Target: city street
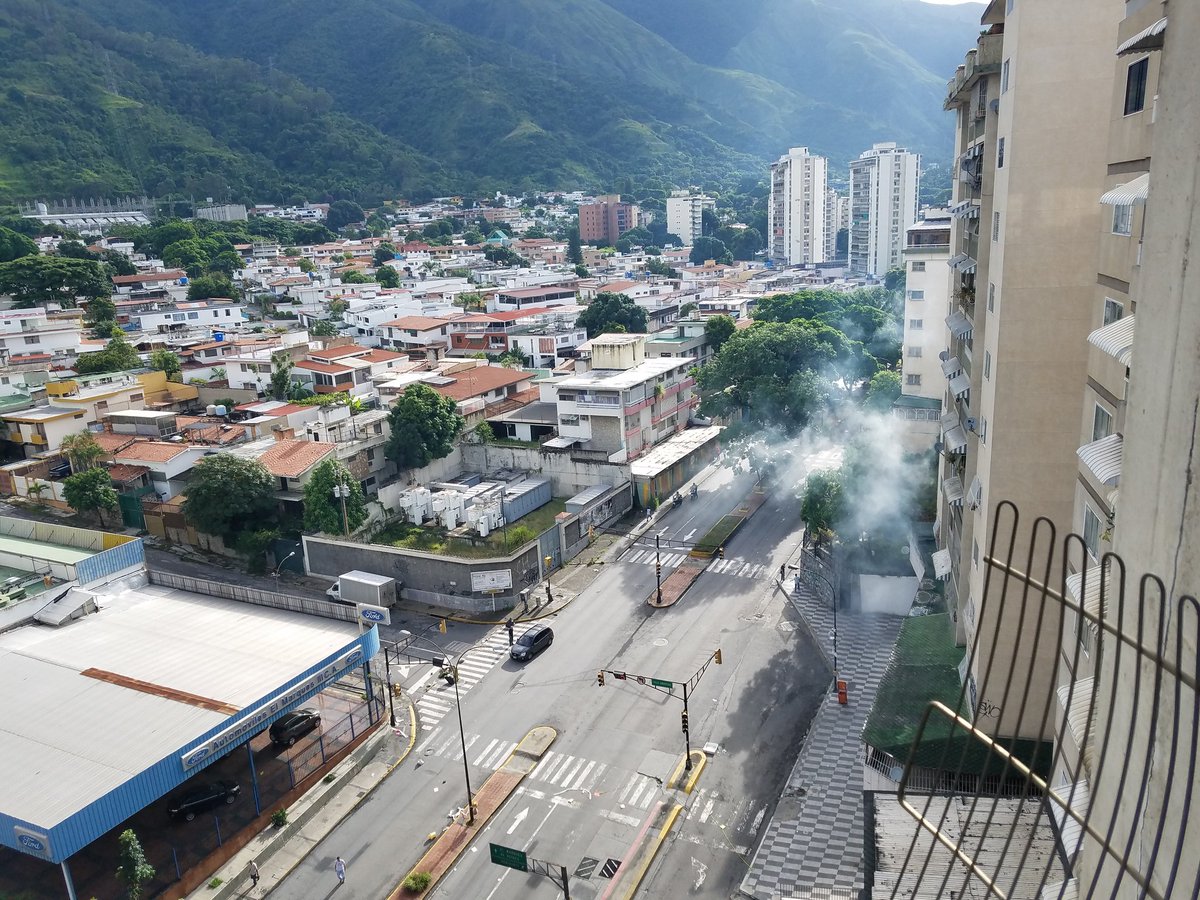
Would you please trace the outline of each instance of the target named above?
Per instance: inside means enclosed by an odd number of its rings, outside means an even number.
[[[797,505],[789,492],[779,492],[743,529],[676,607],[654,611],[643,602],[655,585],[654,563],[635,545],[618,561],[598,566],[595,580],[569,607],[547,620],[556,633],[552,647],[528,664],[508,660],[504,628],[492,629],[464,664],[460,685],[468,770],[475,791],[533,725],[549,724],[559,731],[558,741],[430,896],[498,899],[561,895],[550,880],[494,866],[489,860],[488,842],[518,848],[541,860],[567,866],[573,898],[598,897],[635,840],[684,749],[680,698],[609,675],[603,688],[596,684],[600,668],[685,682],[720,646],[724,665],[710,665],[689,700],[692,748],[714,742],[718,748],[649,875],[650,895],[728,897],[743,876],[746,857],[769,815],[829,676],[824,663],[773,581],[777,569],[795,550],[800,537]],[[311,897],[337,884],[331,865],[338,854],[347,861],[347,880],[338,897],[386,897],[419,855],[427,834],[440,829],[466,803],[462,745],[453,708],[453,688],[437,684],[416,699],[423,725],[414,755],[385,781],[271,894],[280,898]],[[699,498],[663,513],[652,529],[665,539],[694,540],[740,500],[753,480],[720,467],[703,482]],[[429,634],[439,646],[458,651],[468,636],[458,625],[450,635]]]

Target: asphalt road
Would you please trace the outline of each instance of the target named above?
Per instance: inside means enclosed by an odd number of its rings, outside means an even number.
[[[543,655],[524,665],[503,657],[503,629],[468,631],[469,625],[429,637],[452,652],[472,641],[484,645],[473,672],[460,679],[467,768],[476,790],[532,726],[551,725],[560,733],[549,753],[430,896],[495,900],[562,895],[549,879],[500,868],[489,860],[488,842],[518,848],[538,859],[567,866],[573,900],[600,897],[663,793],[660,787],[684,752],[680,699],[628,680],[596,685],[599,668],[685,682],[720,646],[724,665],[709,665],[689,698],[692,747],[714,742],[719,747],[649,876],[647,897],[728,897],[743,876],[746,858],[768,819],[829,673],[774,581],[774,576],[799,543],[799,523],[794,501],[781,495],[764,506],[676,607],[655,611],[644,603],[655,584],[654,556],[643,546],[630,547],[621,560],[597,566],[595,580],[571,605],[551,619],[556,641]],[[279,899],[324,897],[336,889],[339,900],[385,897],[417,860],[427,833],[438,830],[465,802],[463,751],[452,707],[453,691],[439,682],[418,703],[423,721],[416,751],[319,845],[271,895]],[[699,497],[661,515],[652,530],[666,541],[695,540],[742,498],[751,477],[723,467],[704,480]],[[332,866],[337,854],[347,861],[347,885],[338,889]]]

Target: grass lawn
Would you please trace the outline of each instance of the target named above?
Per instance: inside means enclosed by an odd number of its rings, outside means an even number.
[[[696,545],[696,550],[707,551],[714,551],[723,545],[744,520],[744,515],[732,514],[724,517],[713,526]]]
[[[531,541],[554,525],[556,516],[565,510],[565,500],[553,500],[507,527],[507,547],[505,543],[505,529],[493,532],[485,539],[473,531],[470,538],[450,535],[439,526],[418,526],[410,523],[397,521],[387,526],[373,538],[372,543],[442,555],[474,559],[490,558],[511,552]]]

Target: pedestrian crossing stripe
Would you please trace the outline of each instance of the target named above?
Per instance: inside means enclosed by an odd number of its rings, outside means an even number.
[[[765,564],[755,563],[739,558],[712,559],[707,569],[708,572],[752,579],[763,577],[770,567]],[[622,562],[653,566],[656,562],[656,551],[652,549],[634,549],[622,558]],[[677,568],[689,554],[677,552],[661,552],[660,557],[663,570]]]

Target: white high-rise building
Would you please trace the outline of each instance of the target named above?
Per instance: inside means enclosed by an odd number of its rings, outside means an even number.
[[[770,167],[771,193],[768,208],[768,234],[766,238],[769,260],[787,265],[812,265],[824,262],[827,258],[829,223],[827,216],[827,183],[828,163],[826,157],[810,154],[807,147],[793,148]]]
[[[881,277],[890,269],[901,265],[907,230],[917,221],[920,156],[890,142],[874,144],[872,148],[850,163],[850,203],[849,266],[852,273]]]
[[[678,236],[683,242],[684,246],[690,246],[702,235],[703,211],[707,209],[715,211],[715,199],[703,194],[692,194],[688,191],[674,191],[666,201],[667,225],[667,232]]]

